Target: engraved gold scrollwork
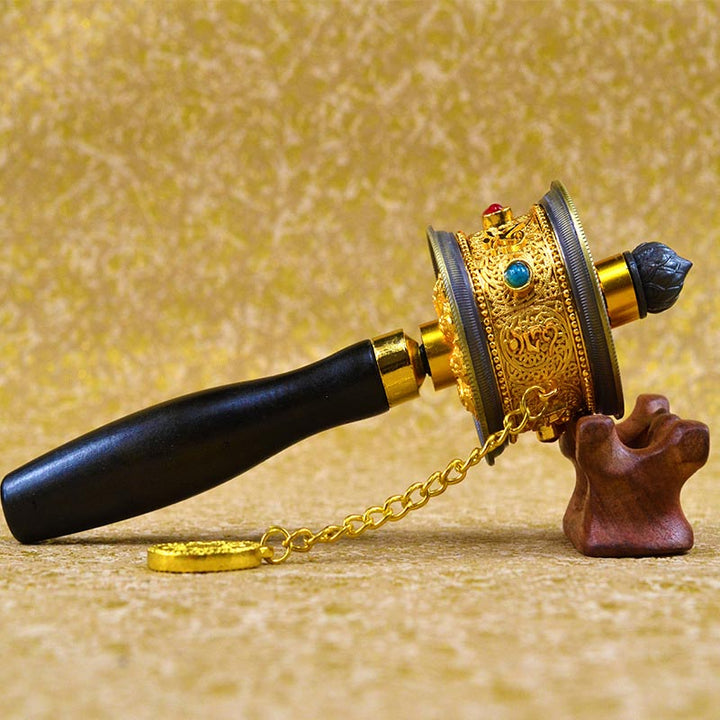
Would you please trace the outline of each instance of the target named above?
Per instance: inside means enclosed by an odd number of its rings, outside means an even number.
[[[466,367],[457,337],[457,332],[453,321],[451,309],[442,280],[437,278],[433,291],[433,302],[439,321],[439,326],[446,340],[451,347],[450,363],[451,369],[456,379],[458,393],[461,403],[471,414],[476,415],[476,410],[469,381],[469,371]]]
[[[551,307],[542,307],[535,313],[520,312],[508,316],[506,324],[499,329],[498,337],[506,352],[504,353],[508,366],[518,372],[543,368],[547,363],[547,357],[555,356],[557,361],[565,363],[571,362],[573,351],[572,341],[568,336],[563,318]]]
[[[579,411],[594,411],[594,397],[587,355],[564,264],[553,232],[541,207],[535,205],[527,215],[512,220],[501,226],[492,226],[468,237],[459,231],[456,235],[471,281],[487,339],[494,372],[505,412],[517,404],[528,386],[536,384],[559,389],[549,409],[550,422],[564,422]],[[452,346],[459,393],[465,407],[474,412],[467,373],[459,353],[447,301],[439,283],[434,294],[442,329]],[[513,260],[522,260],[531,270],[532,278],[528,287],[517,291],[507,285],[503,272]]]

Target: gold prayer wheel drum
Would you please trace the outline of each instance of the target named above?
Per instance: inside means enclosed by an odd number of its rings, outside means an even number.
[[[514,218],[509,208],[491,205],[483,216],[483,228],[472,234],[427,231],[430,249],[437,276],[433,297],[441,329],[449,346],[450,362],[462,404],[474,415],[481,440],[501,428],[503,416],[517,406],[525,390],[532,385],[558,389],[548,413],[532,427],[543,441],[556,439],[567,422],[578,414],[599,412],[620,417],[623,413],[623,397],[618,365],[611,332],[611,320],[605,295],[574,205],[563,185],[555,181],[546,195],[527,214]],[[624,271],[616,263],[613,267],[613,286],[623,291],[624,315],[640,316],[635,298],[628,301],[627,286],[634,287],[628,266]]]

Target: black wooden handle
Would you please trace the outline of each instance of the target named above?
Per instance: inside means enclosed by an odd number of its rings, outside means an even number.
[[[328,428],[384,412],[389,407],[370,341],[363,341],[304,368],[278,376],[216,388],[172,400],[105,425],[42,456],[7,475],[1,486],[2,503],[9,528],[19,541],[27,543],[73,533],[125,519],[180,501],[228,480],[301,439]]]

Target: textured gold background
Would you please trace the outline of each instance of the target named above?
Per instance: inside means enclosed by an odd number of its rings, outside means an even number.
[[[524,212],[558,176],[574,195],[596,259],[650,238],[665,241],[696,263],[677,308],[615,332],[628,406],[640,391],[665,392],[677,413],[717,425],[720,204],[720,7],[715,3],[488,3],[454,2],[332,3],[70,2],[0,3],[0,261],[1,293],[0,445],[3,474],[62,441],[126,412],[189,391],[293,368],[367,336],[402,326],[410,333],[432,316],[432,276],[423,227],[473,231],[484,206],[499,199]],[[3,717],[304,717],[341,712],[345,717],[656,718],[715,717],[720,703],[720,465],[714,456],[682,494],[698,543],[685,558],[622,561],[590,560],[573,551],[559,529],[574,475],[557,450],[526,437],[491,469],[480,467],[467,482],[404,523],[275,568],[213,576],[167,577],[144,570],[145,546],[153,540],[255,535],[272,522],[318,526],[376,502],[474,445],[473,424],[451,391],[435,395],[428,386],[422,398],[383,417],[313,438],[227,485],[172,508],[49,545],[19,547],[2,524],[0,586]]]

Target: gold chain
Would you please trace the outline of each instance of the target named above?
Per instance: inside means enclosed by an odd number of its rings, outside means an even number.
[[[263,559],[270,564],[279,564],[287,560],[293,552],[309,552],[317,543],[333,543],[344,537],[356,537],[368,530],[376,530],[388,522],[395,522],[403,518],[411,512],[425,506],[431,498],[441,495],[449,486],[457,484],[464,480],[469,470],[490,453],[500,447],[509,439],[515,438],[526,429],[529,424],[537,420],[545,413],[550,399],[557,393],[556,388],[547,392],[535,384],[524,392],[519,407],[505,415],[502,429],[490,435],[480,447],[475,447],[464,461],[458,458],[453,460],[441,471],[435,471],[425,481],[412,483],[404,493],[388,497],[383,504],[369,507],[361,514],[347,515],[340,525],[328,525],[316,533],[305,527],[290,531],[280,526],[272,526],[262,535],[261,546]],[[534,412],[529,405],[539,403],[539,407]],[[282,552],[276,552],[276,548],[282,548]]]

